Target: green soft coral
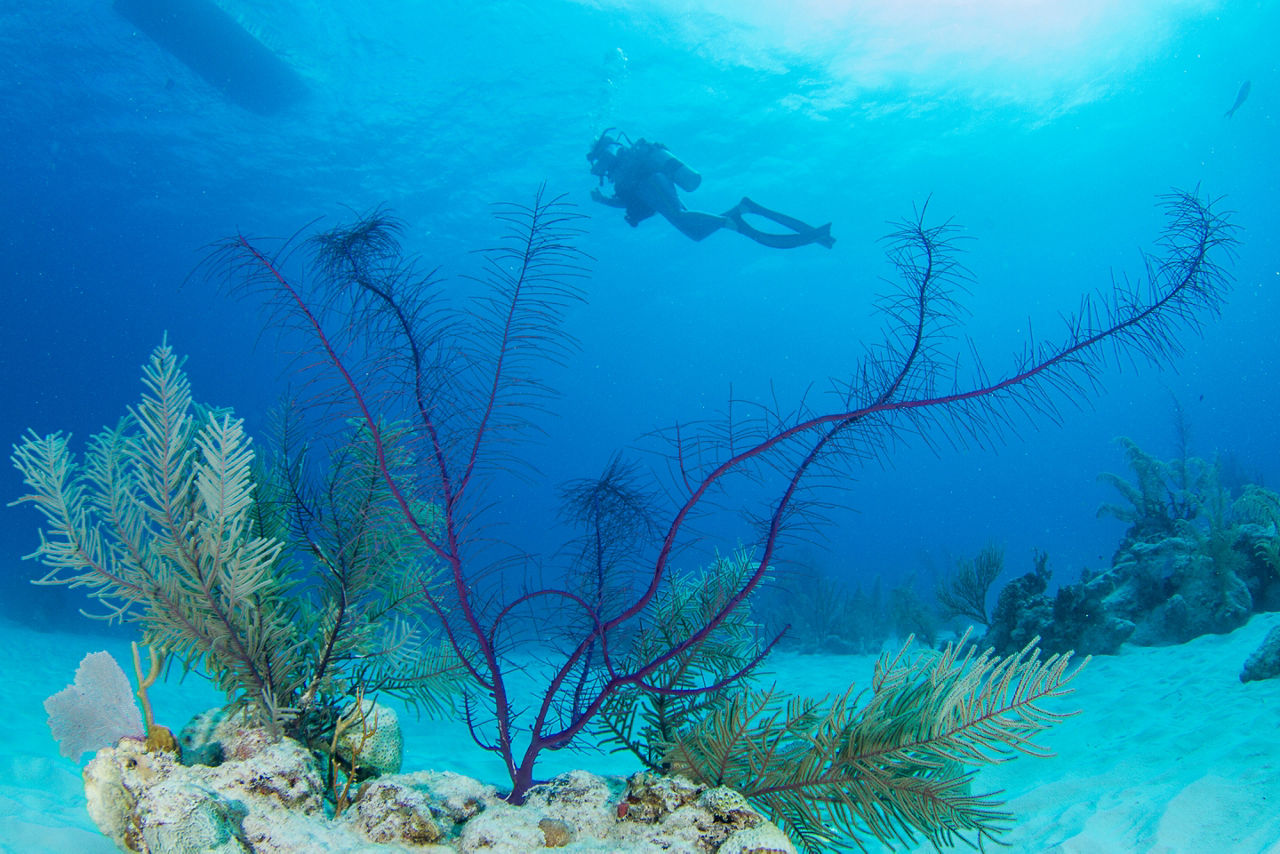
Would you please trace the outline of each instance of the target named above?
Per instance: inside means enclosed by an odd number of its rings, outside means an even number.
[[[143,374],[144,396],[116,426],[92,437],[83,462],[70,450],[70,438],[61,432],[40,436],[32,432],[14,450],[12,459],[31,491],[14,503],[32,503],[46,519],[39,548],[32,554],[50,569],[37,583],[88,587],[109,620],[141,621],[148,645],[182,656],[188,667],[201,666],[238,704],[249,706],[273,726],[282,721],[281,698],[290,697],[301,680],[288,584],[280,568],[281,541],[260,534],[254,519],[253,451],[242,422],[226,412],[196,406],[180,360],[166,342],[154,350]]]
[[[726,785],[741,792],[811,851],[829,851],[837,843],[863,848],[862,841],[870,836],[886,844],[913,845],[922,837],[938,848],[963,842],[977,847],[995,841],[1012,820],[995,793],[973,793],[974,767],[1007,761],[1018,754],[1049,755],[1035,740],[1050,726],[1070,714],[1050,710],[1043,703],[1066,694],[1083,664],[1072,667],[1070,654],[1042,659],[1032,644],[1014,656],[996,657],[989,651],[979,654],[965,637],[941,651],[912,655],[910,639],[896,656],[883,656],[877,663],[869,697],[862,703],[852,688],[833,699],[786,696],[774,690],[737,692],[673,741],[666,756],[670,769],[707,785]]]
[[[39,548],[31,555],[50,569],[37,583],[87,588],[106,620],[139,622],[148,645],[208,674],[232,701],[276,732],[288,731],[309,741],[331,730],[343,697],[358,691],[392,693],[435,710],[449,704],[461,673],[457,656],[433,641],[413,609],[432,580],[435,567],[389,505],[383,481],[368,474],[373,454],[367,433],[356,429],[324,468],[325,475],[314,489],[303,475],[302,460],[286,453],[269,465],[259,465],[242,421],[227,410],[196,405],[181,362],[166,341],[154,350],[143,372],[144,395],[117,425],[90,438],[83,460],[73,454],[67,434],[29,434],[14,449],[12,460],[30,491],[13,503],[32,503],[45,519]],[[425,525],[438,524],[438,507],[422,502],[416,512]],[[406,451],[396,451],[393,463],[407,467],[414,463]]]

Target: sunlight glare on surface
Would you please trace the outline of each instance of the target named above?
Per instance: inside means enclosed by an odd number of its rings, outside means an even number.
[[[718,62],[783,73],[800,68],[825,78],[831,103],[843,101],[855,91],[907,88],[995,103],[1040,104],[1052,108],[1093,100],[1108,91],[1108,81],[1138,69],[1157,55],[1184,21],[1219,7],[1218,0],[946,0],[662,0],[644,5],[661,8],[674,33],[696,52]],[[641,8],[631,0],[599,0],[599,5],[633,11]]]

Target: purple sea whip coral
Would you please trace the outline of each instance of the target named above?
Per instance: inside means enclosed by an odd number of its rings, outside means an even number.
[[[357,421],[375,441],[378,468],[404,519],[447,571],[448,584],[422,591],[423,606],[435,614],[475,685],[464,707],[477,743],[501,756],[511,780],[510,801],[520,803],[533,783],[540,753],[566,747],[587,729],[610,698],[630,688],[690,695],[719,691],[766,655],[773,643],[761,643],[743,669],[692,689],[663,688],[648,681],[660,670],[706,642],[760,585],[788,529],[822,510],[815,488],[830,487],[845,469],[885,452],[886,439],[906,429],[928,438],[938,422],[946,422],[950,434],[989,442],[1016,415],[1054,417],[1059,401],[1081,402],[1095,383],[1109,352],[1163,361],[1178,351],[1178,335],[1196,328],[1200,314],[1216,310],[1228,281],[1219,260],[1232,254],[1233,228],[1213,203],[1188,192],[1163,197],[1169,223],[1141,284],[1119,283],[1106,294],[1084,298],[1059,342],[1029,342],[1005,375],[992,376],[978,365],[970,382],[962,384],[938,349],[955,320],[953,292],[966,276],[956,260],[953,225],[926,226],[923,210],[890,236],[889,252],[902,284],[881,306],[890,323],[883,343],[867,351],[824,408],[806,404],[790,414],[768,409],[748,420],[671,431],[671,519],[630,560],[635,589],[623,599],[550,586],[529,590],[506,602],[489,589],[488,545],[479,528],[486,506],[482,493],[488,474],[520,465],[507,442],[530,426],[525,415],[549,393],[538,381],[539,360],[561,356],[572,343],[560,326],[564,307],[579,297],[584,257],[577,248],[579,214],[540,192],[531,206],[501,206],[498,215],[508,230],[500,247],[484,253],[483,291],[465,313],[452,310],[433,275],[421,276],[400,255],[398,223],[382,211],[308,240],[309,284],[285,272],[289,260],[240,235],[223,246],[235,282],[270,295],[277,310],[310,343],[301,370],[326,410]],[[691,521],[725,499],[736,476],[763,481],[773,496],[759,514],[751,569],[701,628],[642,661],[624,661],[623,642],[671,578],[673,555],[692,538]],[[528,712],[520,713],[511,686],[514,613],[546,602],[576,614],[575,635],[560,639],[544,688]],[[418,463],[409,470],[395,462],[404,442]],[[439,523],[424,518],[424,501],[440,507]],[[488,717],[480,715],[477,697],[488,697]]]

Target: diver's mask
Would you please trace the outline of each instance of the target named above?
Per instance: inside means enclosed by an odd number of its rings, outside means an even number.
[[[623,144],[619,137],[613,136],[617,129],[612,127],[605,130],[594,143],[586,156],[591,166],[591,173],[601,178],[602,183],[608,171],[612,161]]]

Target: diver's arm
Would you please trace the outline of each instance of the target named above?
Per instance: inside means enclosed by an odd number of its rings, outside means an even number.
[[[626,203],[620,200],[615,196],[606,196],[597,189],[591,189],[591,198],[597,202],[611,207],[620,208],[628,207]]]

